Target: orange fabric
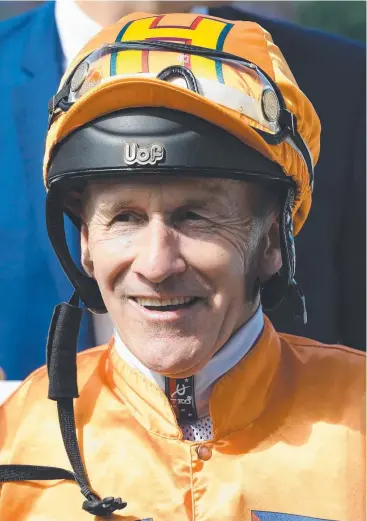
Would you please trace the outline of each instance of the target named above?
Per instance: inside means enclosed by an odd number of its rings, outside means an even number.
[[[227,108],[205,99],[199,95],[175,85],[152,79],[133,79],[119,78],[108,84],[102,84],[95,87],[76,102],[68,112],[60,114],[51,127],[47,137],[44,164],[44,180],[47,187],[47,171],[53,148],[72,131],[95,118],[120,109],[141,106],[165,107],[184,111],[198,116],[220,126],[280,165],[286,175],[291,176],[296,182],[298,191],[293,210],[294,224],[294,235],[298,233],[308,215],[311,204],[311,192],[309,184],[309,175],[306,165],[294,149],[286,142],[276,145],[268,145],[249,125],[261,127],[238,111]],[[300,90],[280,50],[275,46],[269,33],[255,23],[238,21],[234,22],[208,16],[203,16],[192,13],[157,16],[146,13],[133,13],[111,26],[104,29],[87,44],[69,67],[61,83],[69,76],[75,66],[84,57],[104,44],[123,41],[166,38],[173,40],[179,38],[200,46],[215,49],[223,31],[228,31],[223,41],[223,51],[235,54],[253,62],[269,74],[281,90],[287,106],[297,117],[298,130],[307,145],[316,164],[319,155],[320,123],[312,104]]]
[[[211,457],[205,461],[198,456],[199,443],[184,441],[169,403],[162,391],[140,373],[126,365],[111,346],[101,346],[78,355],[78,374],[80,398],[75,402],[77,430],[81,451],[92,486],[103,497],[107,495],[121,496],[129,505],[109,519],[128,521],[150,519],[156,521],[251,521],[257,519],[256,512],[279,512],[336,521],[365,521],[365,461],[363,432],[365,423],[362,399],[365,387],[364,354],[341,346],[327,346],[306,339],[277,334],[267,319],[265,329],[258,343],[239,364],[218,381],[211,395],[210,407],[215,439],[204,443],[211,451]],[[70,468],[61,440],[55,403],[47,399],[47,378],[45,369],[41,368],[30,376],[1,409],[0,463],[49,465]],[[0,521],[89,521],[93,518],[81,509],[83,498],[76,483],[67,481],[3,484],[0,498]]]

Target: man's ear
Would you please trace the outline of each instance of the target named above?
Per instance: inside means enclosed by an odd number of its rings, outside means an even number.
[[[94,278],[94,268],[92,259],[89,246],[89,237],[88,228],[86,224],[82,222],[81,231],[81,262],[83,267],[85,271],[90,277]]]
[[[263,236],[260,242],[258,261],[258,277],[262,283],[270,279],[273,275],[279,271],[282,265],[279,230],[279,225],[278,221],[272,221],[268,230]]]

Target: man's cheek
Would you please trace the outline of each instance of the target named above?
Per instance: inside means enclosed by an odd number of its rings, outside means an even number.
[[[104,271],[108,269],[112,271],[115,270],[118,264],[125,265],[132,261],[133,257],[132,242],[130,239],[113,238],[103,238],[93,243],[91,250],[93,261],[99,271],[102,270]]]
[[[114,281],[118,272],[119,272],[121,263],[118,255],[107,248],[103,248],[100,246],[95,249],[92,255],[93,259],[94,271],[94,276],[102,292],[109,290],[110,291],[113,289]]]

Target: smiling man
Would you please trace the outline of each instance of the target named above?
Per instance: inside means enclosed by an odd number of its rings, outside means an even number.
[[[173,377],[190,375],[201,370],[234,333],[254,315],[259,306],[259,293],[254,291],[259,275],[263,279],[279,270],[281,261],[276,221],[280,209],[275,207],[263,216],[259,202],[261,188],[254,184],[228,179],[215,180],[144,176],[143,179],[127,179],[121,184],[90,182],[83,195],[82,257],[85,271],[97,280],[105,305],[109,309],[119,337],[143,365],[154,371]]]
[[[102,516],[129,521],[362,521],[364,517],[364,354],[342,346],[331,346],[276,332],[261,310],[274,308],[285,298],[292,299],[295,320],[307,320],[305,300],[295,281],[294,234],[302,228],[310,208],[314,180],[313,169],[319,153],[320,124],[311,104],[298,87],[279,50],[261,26],[191,14],[155,15],[135,13],[106,29],[89,42],[69,68],[49,106],[50,116],[44,165],[47,200],[47,226],[54,249],[76,292],[69,301],[56,307],[51,323],[47,349],[47,367],[34,372],[1,409],[0,521],[80,521]],[[94,313],[109,312],[116,330],[110,344],[75,355],[81,313],[79,299]],[[70,256],[64,230],[64,212],[81,231],[82,270]],[[78,484],[85,500],[81,511]]]

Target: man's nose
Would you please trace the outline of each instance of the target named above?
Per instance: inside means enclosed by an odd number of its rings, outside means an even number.
[[[141,238],[142,240],[138,253],[132,265],[132,270],[149,281],[157,284],[162,282],[173,274],[183,273],[186,269],[186,264],[181,254],[180,250],[179,237],[175,231],[162,221],[153,219],[146,228],[145,232]]]

